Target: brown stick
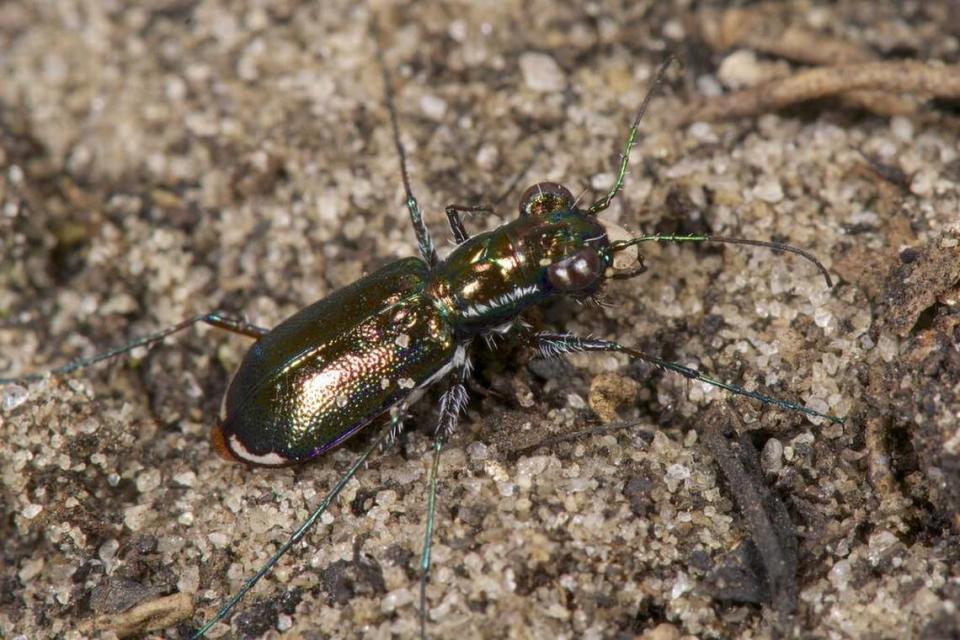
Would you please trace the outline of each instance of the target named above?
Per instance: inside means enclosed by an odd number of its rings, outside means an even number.
[[[715,121],[744,117],[781,109],[796,103],[843,94],[859,90],[922,94],[927,97],[960,99],[960,65],[937,65],[921,62],[906,61],[854,64],[805,70],[786,78],[776,80],[748,89],[695,103],[682,114],[680,120],[682,124],[698,121]]]
[[[778,3],[765,5],[723,11],[705,10],[699,13],[700,32],[710,47],[716,51],[730,50],[736,47],[743,47],[802,63],[813,65],[831,65],[872,62],[879,57],[869,48],[821,33],[793,24],[791,13]]]

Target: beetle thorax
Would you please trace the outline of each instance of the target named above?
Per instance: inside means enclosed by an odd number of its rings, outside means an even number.
[[[601,286],[605,265],[601,250],[608,242],[603,228],[595,219],[577,211],[569,211],[523,216],[495,230],[474,236],[457,247],[437,268],[428,289],[445,311],[451,323],[459,335],[475,335],[489,332],[511,323],[526,309],[542,302],[552,295],[591,295]]]

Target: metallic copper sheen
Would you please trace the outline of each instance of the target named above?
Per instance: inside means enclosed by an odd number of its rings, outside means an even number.
[[[303,309],[257,340],[238,368],[224,399],[224,416],[214,435],[215,448],[226,457],[269,466],[288,464],[313,458],[341,443],[377,417],[406,400],[462,360],[473,337],[509,326],[528,308],[556,294],[590,296],[601,287],[610,258],[604,250],[609,244],[603,225],[593,216],[571,207],[572,198],[565,188],[547,182],[527,190],[528,214],[498,228],[465,240],[431,270],[421,258],[400,259]]]

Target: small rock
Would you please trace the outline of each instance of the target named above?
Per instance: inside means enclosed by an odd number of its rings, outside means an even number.
[[[679,629],[673,625],[666,623],[662,623],[654,628],[646,631],[640,636],[640,640],[679,640],[681,636]]]
[[[747,50],[741,50],[728,55],[721,64],[717,74],[722,83],[731,88],[738,88],[757,85],[763,78],[764,74],[757,60],[755,53]]]
[[[438,96],[427,94],[421,97],[420,103],[421,109],[426,116],[431,119],[437,121],[441,121],[446,112],[447,108],[447,102]]]
[[[3,410],[8,412],[12,411],[24,403],[28,397],[28,391],[23,387],[12,383],[4,388],[2,403]]]
[[[784,465],[783,456],[784,448],[781,442],[775,438],[770,438],[764,445],[761,456],[761,465],[765,473],[773,475],[779,474]]]
[[[902,116],[896,116],[891,119],[890,127],[893,133],[896,137],[905,142],[911,142],[914,135],[914,130],[912,122],[909,118]]]
[[[555,92],[563,90],[566,84],[565,76],[562,70],[552,57],[543,53],[529,52],[521,55],[519,62],[524,82],[529,89],[539,92]]]
[[[588,399],[591,408],[603,422],[612,422],[619,419],[617,408],[635,403],[641,389],[641,385],[633,379],[614,373],[604,373],[595,377],[591,383]]]
[[[753,193],[756,198],[765,202],[773,204],[777,203],[783,200],[784,194],[781,184],[774,178],[773,177],[762,178],[754,188]]]

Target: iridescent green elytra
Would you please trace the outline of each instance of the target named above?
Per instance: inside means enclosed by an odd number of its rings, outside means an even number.
[[[545,183],[528,190],[518,220],[465,240],[445,259],[432,266],[417,257],[396,261],[302,310],[257,340],[236,372],[225,397],[214,439],[221,454],[258,465],[282,465],[311,459],[342,442],[378,416],[401,403],[454,368],[464,368],[470,343],[475,336],[509,329],[523,311],[553,295],[591,296],[598,291],[613,261],[606,226],[594,216],[573,206],[573,197],[560,185]]]
[[[256,464],[287,464],[312,458],[343,441],[450,364],[458,348],[448,322],[424,292],[430,269],[419,258],[409,258],[392,263],[300,311],[258,340],[251,348],[238,369],[225,396],[214,439],[222,453]]]

